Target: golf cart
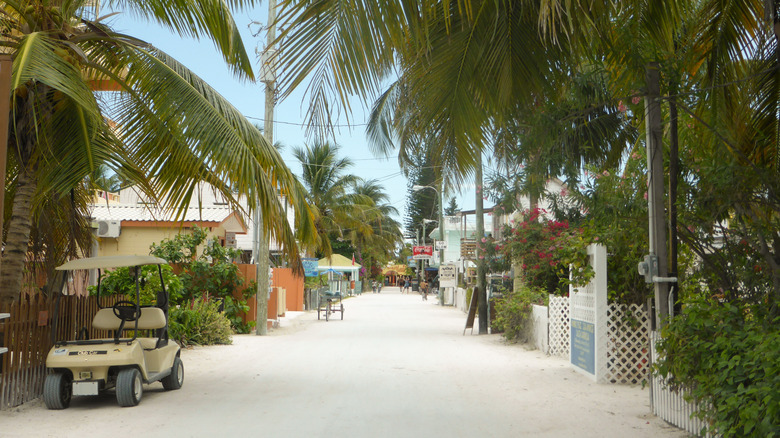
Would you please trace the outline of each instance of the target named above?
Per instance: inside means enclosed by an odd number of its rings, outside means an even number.
[[[105,339],[80,339],[55,342],[47,357],[46,366],[49,371],[44,384],[44,402],[49,409],[63,409],[68,407],[72,396],[95,395],[114,387],[119,406],[136,406],[142,398],[143,384],[160,381],[166,390],[177,390],[183,385],[184,371],[180,355],[180,346],[168,338],[168,295],[165,289],[160,265],[168,263],[163,259],[151,256],[109,256],[72,260],[55,269],[60,270],[98,270],[98,304],[100,309],[93,318],[92,329],[111,331],[114,337]],[[109,307],[100,307],[100,287],[101,269],[127,267],[135,280],[135,301],[120,301]],[[156,305],[140,305],[140,268],[144,265],[158,265],[162,288],[157,292]],[[85,329],[81,338],[89,338]],[[142,333],[150,337],[138,337]]]

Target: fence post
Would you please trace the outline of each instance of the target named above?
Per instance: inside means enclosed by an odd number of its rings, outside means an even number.
[[[0,313],[0,320],[11,318],[9,313]],[[1,347],[0,348],[0,354],[6,353],[8,350],[8,348],[3,346]],[[3,340],[1,339],[0,339],[1,342]]]

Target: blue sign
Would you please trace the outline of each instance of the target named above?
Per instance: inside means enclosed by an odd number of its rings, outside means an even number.
[[[576,366],[593,375],[596,375],[595,364],[595,325],[591,323],[572,319],[571,322],[571,361],[572,365]]]
[[[316,277],[319,275],[318,268],[318,259],[314,258],[302,258],[303,267],[305,272],[305,277]]]
[[[408,256],[407,259],[407,266],[414,268],[416,267],[416,260],[414,260],[412,256]]]

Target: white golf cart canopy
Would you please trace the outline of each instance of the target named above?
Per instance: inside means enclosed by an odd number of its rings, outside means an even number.
[[[104,256],[78,259],[72,260],[56,268],[56,270],[77,270],[100,269],[146,265],[158,265],[169,264],[166,260],[158,257],[146,255],[120,255],[116,256]]]

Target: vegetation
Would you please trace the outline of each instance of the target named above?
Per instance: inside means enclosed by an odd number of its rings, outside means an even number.
[[[170,336],[183,346],[199,345],[232,344],[232,332],[229,320],[219,310],[219,302],[215,300],[197,298],[175,306],[171,307],[169,324]]]
[[[326,143],[316,143],[304,148],[297,148],[292,151],[303,167],[302,183],[308,191],[307,201],[312,205],[318,237],[317,256],[322,257],[332,252],[339,253],[349,258],[354,255],[357,263],[363,266],[362,276],[390,260],[396,247],[402,242],[399,224],[391,217],[397,214],[397,210],[386,202],[390,199],[376,181],[365,181],[346,172],[354,164],[347,158],[338,158],[339,146]]]
[[[777,329],[780,321],[759,317],[755,312],[766,312],[742,303],[719,302],[705,297],[687,303],[682,314],[672,320],[662,331],[662,339],[658,346],[663,358],[656,364],[657,372],[668,380],[674,388],[686,390],[691,398],[699,403],[698,417],[712,422],[709,430],[722,437],[761,437],[778,436],[780,430],[780,333]]]
[[[29,265],[32,270],[43,270],[50,282],[58,280],[53,269],[68,259],[88,252],[92,239],[87,207],[106,167],[123,181],[133,184],[149,199],[180,213],[191,201],[192,188],[203,181],[212,185],[230,202],[237,206],[239,196],[245,197],[251,210],[261,207],[266,230],[270,230],[295,265],[299,262],[297,241],[286,220],[277,192],[285,192],[287,202],[295,206],[297,239],[309,243],[313,228],[301,188],[277,151],[262,136],[260,132],[214,90],[172,57],[143,41],[113,30],[105,20],[113,14],[99,16],[99,2],[80,0],[66,2],[36,0],[19,2],[11,0],[2,2],[2,47],[13,57],[12,92],[8,145],[8,185],[2,270],[0,274],[0,301],[11,301],[19,297],[27,259],[40,260]],[[241,79],[253,80],[251,64],[231,15],[230,5],[223,2],[163,3],[156,1],[119,0],[109,3],[113,9],[148,19],[182,36],[212,40],[233,72]],[[240,7],[253,5],[252,1],[234,5]]]
[[[180,233],[172,239],[163,240],[159,245],[153,244],[151,248],[151,254],[163,258],[170,257],[169,263],[178,259],[182,270],[180,276],[183,289],[181,301],[171,301],[175,304],[190,302],[197,299],[218,301],[223,308],[225,317],[230,321],[232,329],[238,333],[248,333],[255,324],[254,320],[244,324],[241,315],[249,310],[247,300],[256,294],[255,285],[247,285],[239,275],[238,267],[232,261],[240,257],[240,251],[223,247],[215,240],[206,241],[207,233],[196,225],[190,234]],[[205,242],[201,255],[197,255],[197,250]],[[181,263],[187,259],[189,263]]]

